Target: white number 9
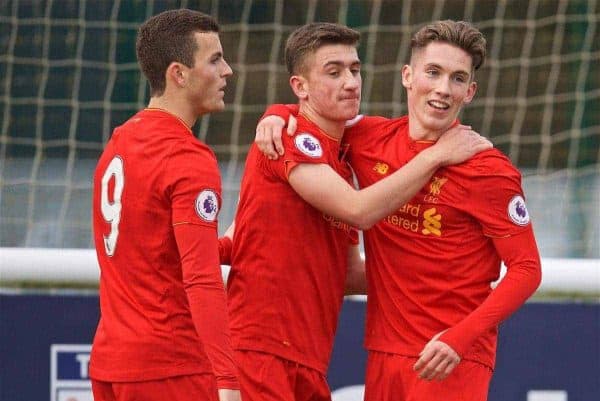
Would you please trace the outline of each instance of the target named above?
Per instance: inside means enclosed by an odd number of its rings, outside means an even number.
[[[119,233],[119,227],[121,211],[122,207],[121,200],[124,184],[124,180],[123,161],[119,156],[115,156],[108,166],[102,178],[101,185],[101,211],[102,215],[107,222],[111,224],[111,230],[108,236],[104,236],[105,251],[108,256],[113,256],[116,248],[117,240]],[[114,175],[115,181],[113,197],[113,203],[109,202],[108,185],[109,181]]]

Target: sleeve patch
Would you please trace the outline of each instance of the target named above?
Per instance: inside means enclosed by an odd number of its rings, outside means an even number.
[[[198,216],[203,220],[208,222],[212,222],[216,220],[219,209],[219,202],[217,194],[212,190],[206,189],[201,191],[197,197],[195,203],[195,209]]]
[[[508,214],[513,223],[520,226],[524,226],[529,224],[530,219],[528,211],[524,200],[522,196],[516,194],[510,201],[508,205]]]
[[[294,137],[295,146],[298,150],[304,154],[310,157],[315,158],[320,158],[323,154],[323,150],[319,140],[312,135],[307,133],[301,133]]]

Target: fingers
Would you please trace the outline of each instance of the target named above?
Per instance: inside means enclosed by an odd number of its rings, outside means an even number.
[[[493,148],[494,146],[492,142],[488,139],[482,136],[480,136],[480,139],[482,143],[482,146],[486,147],[484,148],[486,149]]]
[[[293,136],[295,133],[297,129],[297,119],[293,116],[295,115],[290,115],[289,120],[288,118],[287,134],[291,136]]]
[[[418,373],[420,378],[426,380],[444,380],[454,369],[460,361],[460,357],[458,355],[451,347],[444,343],[439,341],[432,341],[426,345],[421,353],[420,357],[412,368]]]
[[[270,133],[273,129],[262,126],[258,126],[256,132],[255,141],[259,150],[269,159],[274,160],[278,158],[278,155],[274,148]]]
[[[441,353],[436,353],[431,359],[424,367],[419,373],[419,378],[426,380],[432,380],[439,374],[445,371],[446,366],[450,363]]]
[[[477,153],[481,151],[493,148],[493,145],[491,141],[474,131],[470,131],[469,135],[471,135],[473,139],[472,148],[474,153]]]
[[[445,369],[443,369],[441,373],[435,378],[440,381],[441,381],[448,377],[450,373],[454,370],[460,361],[460,360],[455,363],[448,363]]]
[[[281,138],[281,131],[285,125],[285,120],[279,116],[271,115],[273,116],[268,116],[262,119],[259,123],[256,130],[255,141],[260,151],[272,160],[278,159],[279,155],[284,153]]]
[[[282,130],[276,130],[278,129],[274,130],[272,134],[273,136],[273,142],[278,155],[282,155],[284,154],[284,150],[282,140]]]

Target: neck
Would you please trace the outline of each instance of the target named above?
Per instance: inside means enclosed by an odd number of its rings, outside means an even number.
[[[306,104],[300,102],[299,112],[306,118],[315,124],[323,131],[329,136],[335,139],[341,139],[343,135],[345,126],[345,120],[343,121],[332,120],[325,117],[321,114],[315,111],[313,108]]]
[[[409,110],[409,117],[408,128],[409,136],[412,140],[419,141],[437,141],[448,128],[441,130],[433,130],[423,126],[419,121],[417,117]]]
[[[155,97],[151,97],[147,107],[152,108],[156,108],[164,110],[174,115],[183,121],[190,129],[195,123],[198,117],[189,105],[185,101],[183,96],[174,97],[164,94],[161,96]]]
[[[445,131],[440,132],[436,131],[431,131],[424,129],[421,127],[415,127],[415,125],[410,123],[410,116],[409,119],[409,134],[410,138],[416,141],[437,141]]]

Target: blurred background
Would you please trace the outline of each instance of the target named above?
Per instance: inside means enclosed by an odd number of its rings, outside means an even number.
[[[597,0],[536,0],[526,1],[456,0],[382,1],[350,0],[207,0],[203,1],[2,0],[0,6],[0,247],[92,248],[90,201],[94,165],[113,129],[146,105],[150,91],[138,68],[135,55],[135,34],[140,22],[165,9],[187,7],[214,15],[222,25],[221,41],[234,73],[226,88],[226,111],[202,118],[193,131],[216,151],[222,173],[224,203],[220,217],[221,232],[232,222],[245,157],[258,119],[268,104],[294,101],[282,61],[285,38],[297,26],[314,20],[345,23],[361,32],[360,56],[363,62],[363,90],[361,113],[398,116],[407,111],[399,70],[408,58],[410,33],[428,21],[448,18],[472,21],[488,38],[488,58],[476,77],[480,88],[474,101],[464,110],[461,119],[492,140],[523,171],[525,192],[543,257],[600,258],[600,73],[600,30],[598,24],[600,9]]]

